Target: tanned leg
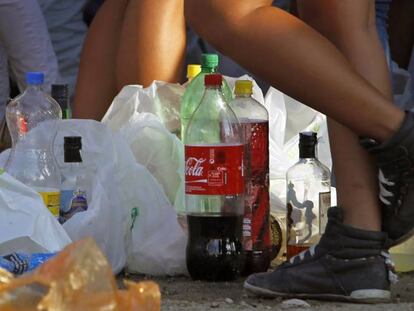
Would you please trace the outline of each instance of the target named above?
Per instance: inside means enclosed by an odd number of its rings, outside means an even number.
[[[81,59],[80,71],[74,106],[74,117],[100,120],[104,115],[116,94],[127,84],[139,84],[147,86],[154,80],[158,80],[170,82],[179,82],[185,51],[185,23],[183,11],[183,0],[156,1],[150,0],[107,0],[96,16],[87,37]]]
[[[122,30],[121,41],[117,57],[117,85],[119,89],[128,84],[139,84],[147,86],[155,80],[171,82],[179,82],[185,54],[185,35],[184,0],[165,0],[161,1],[147,0],[130,0],[126,13],[125,19]]]
[[[375,18],[375,0],[354,1],[350,0],[316,0],[310,1],[298,0],[299,15],[302,19],[330,40],[347,58],[356,70],[386,97],[391,101],[392,97],[390,87],[391,83],[384,53],[377,34]],[[377,170],[371,157],[359,143],[358,136],[342,125],[330,119],[328,123],[331,143],[331,149],[337,186],[338,202],[344,209],[344,222],[353,226],[370,230],[381,230],[381,213],[378,196]]]
[[[82,53],[73,109],[73,117],[80,118],[100,120],[105,113],[117,92],[116,81],[116,60],[123,21],[125,17],[125,10],[128,4],[128,0],[106,0],[98,12],[92,23],[85,41]]]
[[[404,112],[392,105],[388,99],[357,72],[343,55],[330,41],[298,19],[279,9],[271,7],[271,0],[240,1],[236,0],[186,0],[185,5],[187,19],[201,36],[246,68],[286,93],[317,110],[322,112],[361,135],[371,137],[381,142],[387,140],[400,126],[404,117]]]

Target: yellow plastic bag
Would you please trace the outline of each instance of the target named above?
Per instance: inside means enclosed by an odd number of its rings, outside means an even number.
[[[153,282],[144,282],[140,283],[126,282],[126,290],[119,290],[110,265],[96,244],[92,239],[86,239],[70,245],[55,257],[40,267],[31,274],[16,278],[4,270],[0,270],[0,311],[27,311],[31,310],[68,311],[84,310],[91,311],[127,311],[131,310],[150,311],[160,311],[160,293],[158,285]]]

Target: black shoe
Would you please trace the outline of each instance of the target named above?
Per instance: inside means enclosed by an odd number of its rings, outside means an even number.
[[[260,296],[330,300],[369,303],[386,302],[390,300],[390,281],[397,278],[392,271],[388,253],[382,249],[387,238],[385,233],[361,230],[344,225],[342,219],[340,208],[334,207],[329,210],[329,219],[326,230],[319,243],[308,250],[292,258],[289,262],[285,263],[272,272],[255,274],[251,275],[244,283],[245,289]]]
[[[380,199],[382,207],[382,226],[383,231],[388,233],[389,241],[389,247],[402,243],[414,234],[414,114],[407,111],[403,123],[397,133],[389,140],[380,145],[373,140],[363,139],[361,142],[363,146],[367,148],[369,152],[375,156],[379,172]]]

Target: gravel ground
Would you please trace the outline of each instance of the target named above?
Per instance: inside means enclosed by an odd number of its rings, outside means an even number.
[[[193,281],[186,277],[164,278],[147,278],[140,276],[129,276],[135,280],[151,279],[159,283],[162,293],[162,311],[177,310],[191,311],[214,310],[220,311],[243,310],[255,310],[259,311],[272,310],[320,310],[324,311],[337,310],[363,311],[390,310],[398,311],[403,310],[414,310],[414,273],[408,274],[400,275],[400,280],[393,288],[393,300],[391,304],[382,304],[370,305],[322,302],[309,300],[305,301],[311,306],[304,307],[286,306],[282,300],[272,299],[261,299],[250,296],[243,290],[243,280],[229,283],[210,283],[197,281]]]

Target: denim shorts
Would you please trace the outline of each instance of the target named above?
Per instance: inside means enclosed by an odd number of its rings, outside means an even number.
[[[388,21],[389,17],[388,16],[392,0],[375,0],[376,14],[376,18],[377,30],[386,55],[387,61],[390,66],[391,56],[389,44],[388,25]]]

